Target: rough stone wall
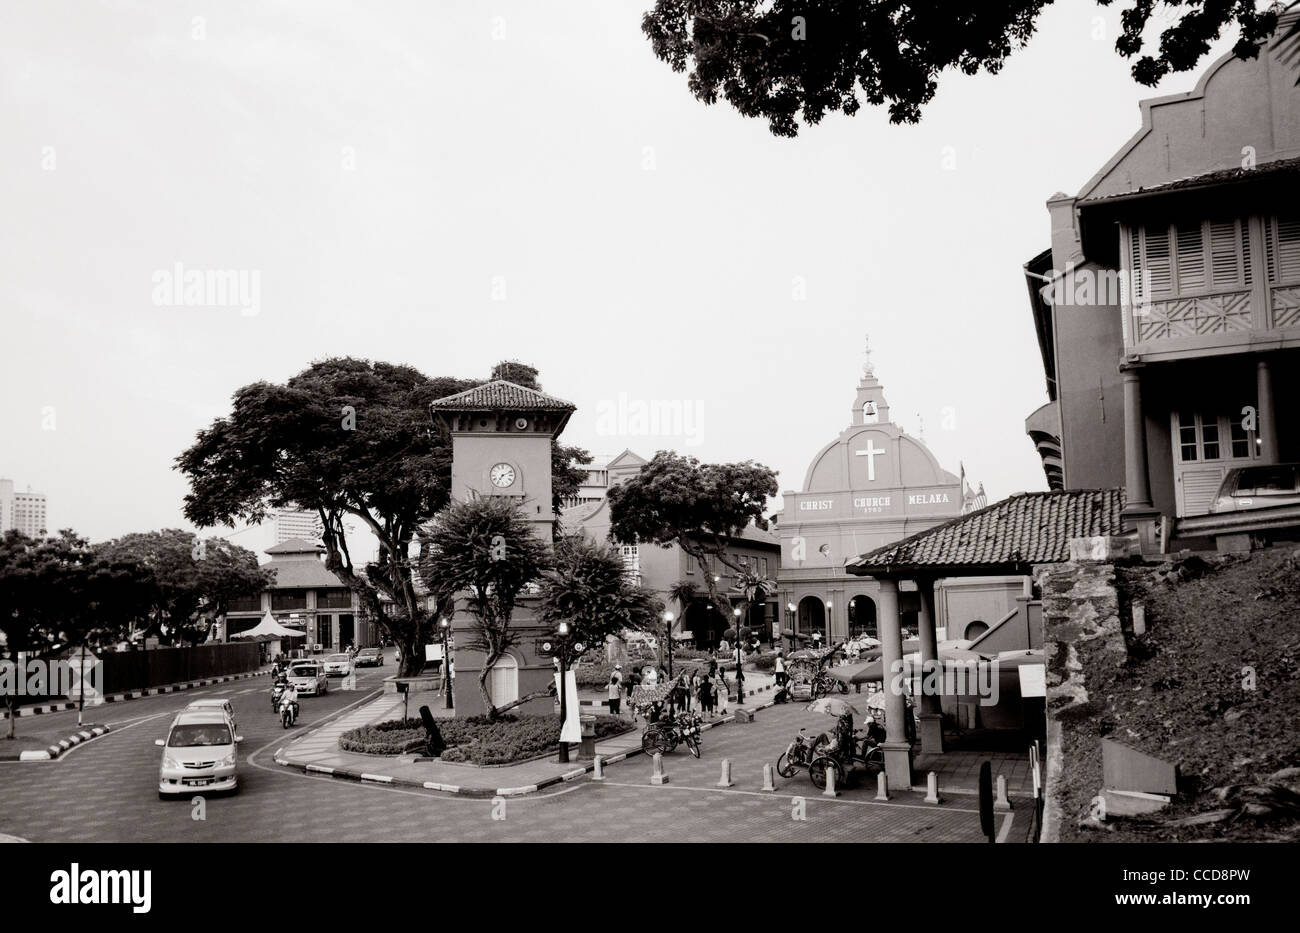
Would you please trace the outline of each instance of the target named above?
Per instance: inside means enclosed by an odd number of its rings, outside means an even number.
[[[1125,664],[1126,654],[1114,564],[1108,562],[1083,560],[1034,567],[1034,580],[1041,590],[1047,686],[1048,743],[1045,772],[1045,800],[1042,842],[1057,840],[1063,810],[1054,788],[1065,765],[1061,729],[1068,728],[1070,713],[1087,716],[1090,703],[1079,653],[1086,648],[1093,662]]]

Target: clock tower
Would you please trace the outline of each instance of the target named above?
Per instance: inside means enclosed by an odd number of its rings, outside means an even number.
[[[576,407],[571,403],[502,379],[430,403],[433,419],[450,433],[452,441],[452,468],[451,499],[465,501],[481,496],[507,496],[517,501],[539,538],[549,542],[552,537],[552,440],[560,434]],[[488,679],[497,705],[546,687],[552,675],[551,661],[535,654],[532,637],[525,637],[509,657],[500,659]],[[462,648],[455,653],[456,673],[454,700],[458,715],[485,714],[477,684],[484,657]],[[524,631],[535,626],[534,600],[523,595],[515,611],[511,626]],[[452,632],[463,646],[473,622],[468,613],[457,611],[452,621]],[[551,712],[551,701],[541,700],[520,706],[520,712]],[[538,626],[538,638],[549,630]]]

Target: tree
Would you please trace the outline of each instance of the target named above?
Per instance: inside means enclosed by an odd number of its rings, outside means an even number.
[[[15,660],[20,652],[54,655],[77,645],[96,645],[119,638],[128,618],[147,601],[148,580],[135,565],[119,562],[97,553],[85,540],[66,528],[56,536],[35,540],[11,529],[0,538],[0,626],[8,660]],[[16,697],[6,691],[5,704],[9,711],[9,738],[14,738]]]
[[[726,603],[719,592],[712,565],[714,559],[739,573],[747,569],[726,552],[751,523],[762,530],[769,526],[763,514],[768,499],[777,493],[776,474],[765,466],[750,461],[728,464],[702,464],[696,459],[661,450],[635,477],[608,490],[612,538],[624,544],[643,542],[667,547],[676,544],[698,564],[712,604],[719,612]]]
[[[738,573],[734,590],[741,594],[741,614],[740,618],[748,620],[751,606],[776,592],[777,588],[776,582],[765,575],[756,572],[751,565]],[[747,636],[743,633],[737,633],[742,635],[742,639],[748,641]]]
[[[431,606],[416,591],[411,554],[419,528],[446,504],[450,490],[450,440],[434,428],[428,408],[431,401],[474,387],[476,381],[427,377],[411,367],[345,358],[318,361],[281,386],[259,381],[236,391],[231,416],[215,420],[177,460],[178,469],[190,480],[191,491],[185,498],[185,515],[199,527],[263,521],[272,508],[295,507],[318,511],[322,524],[327,568],[358,595],[368,616],[378,621],[401,650],[401,675],[415,675],[423,666],[423,646],[436,636],[436,621],[444,607],[436,602]],[[344,532],[344,516],[357,516],[378,541],[378,558],[361,569],[354,564]],[[391,601],[392,614],[383,612],[381,594]]]
[[[165,643],[196,643],[206,637],[215,619],[225,614],[230,598],[258,593],[273,584],[273,574],[261,569],[253,552],[218,537],[201,538],[181,529],[164,529],[159,531],[129,534],[97,546],[97,551],[105,561],[115,564],[124,572],[133,567],[146,579],[149,596],[146,604],[133,621],[141,623],[143,634],[161,637]]]
[[[837,0],[658,0],[641,24],[656,56],[678,73],[689,69],[688,88],[698,100],[713,105],[721,94],[741,115],[766,119],[773,135],[796,137],[799,118],[815,126],[829,110],[855,115],[864,100],[875,107],[887,103],[891,123],[916,123],[936,91],[939,73],[954,67],[971,76],[982,70],[995,75],[1013,52],[1027,45],[1046,0],[995,0],[978,3],[953,3],[948,0],[862,0],[850,4]],[[1137,57],[1144,47],[1143,34],[1154,16],[1176,15],[1176,22],[1160,34],[1158,55],[1141,55],[1131,68],[1135,80],[1153,87],[1168,73],[1192,70],[1225,29],[1236,29],[1238,37],[1232,52],[1244,60],[1256,57],[1260,43],[1277,30],[1278,10],[1258,10],[1252,0],[1188,3],[1183,0],[1137,0],[1123,12],[1116,51],[1125,58]],[[1300,44],[1299,22],[1289,31],[1287,42]],[[1108,8],[1113,0],[1097,0]]]
[[[650,592],[630,582],[621,555],[606,544],[596,543],[580,535],[557,540],[554,550],[554,566],[542,575],[539,619],[554,626],[565,620],[569,625],[569,639],[557,641],[559,655],[580,643],[589,649],[604,643],[608,637],[627,630],[644,631],[656,628],[663,610],[662,602]],[[567,656],[561,659],[570,667],[576,656]]]
[[[551,565],[549,547],[535,533],[519,505],[508,497],[488,496],[465,502],[453,502],[437,515],[428,531],[421,534],[420,574],[437,588],[439,601],[450,606],[458,593],[463,593],[473,623],[469,636],[461,647],[484,653],[485,659],[478,679],[480,692],[491,719],[538,695],[526,696],[498,709],[493,703],[486,683],[492,669],[505,653],[520,642],[521,632],[511,624],[519,595]]]

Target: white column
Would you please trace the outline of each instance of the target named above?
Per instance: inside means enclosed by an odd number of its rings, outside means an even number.
[[[885,761],[885,768],[890,786],[898,788],[911,787],[911,748],[906,738],[905,724],[906,706],[897,673],[901,670],[902,653],[901,620],[897,582],[891,579],[880,579],[878,623],[880,634],[886,703],[886,741],[881,745]]]

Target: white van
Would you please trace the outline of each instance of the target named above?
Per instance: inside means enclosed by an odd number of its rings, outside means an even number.
[[[200,792],[237,791],[237,746],[244,738],[235,734],[231,723],[223,709],[207,710],[185,710],[178,714],[171,724],[167,738],[154,741],[163,750],[159,773],[158,792],[161,799]]]

